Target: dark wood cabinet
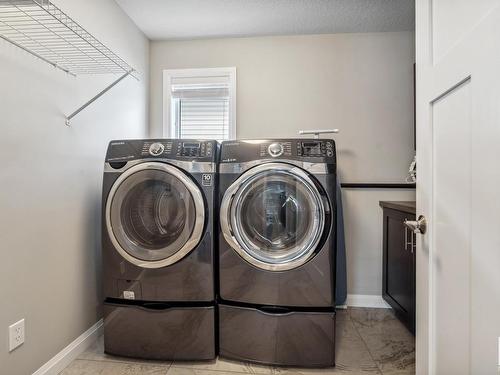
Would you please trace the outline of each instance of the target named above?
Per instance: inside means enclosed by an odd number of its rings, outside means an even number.
[[[382,294],[384,299],[394,310],[396,315],[414,335],[415,332],[415,296],[416,238],[414,233],[404,225],[405,219],[411,220],[415,220],[415,202],[393,202],[381,201],[380,204],[383,210],[383,279]]]

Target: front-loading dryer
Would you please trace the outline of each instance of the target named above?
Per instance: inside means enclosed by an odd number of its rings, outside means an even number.
[[[102,240],[104,302],[104,350],[110,354],[151,359],[178,360],[210,359],[215,357],[214,310],[215,312],[213,228],[216,159],[218,150],[216,141],[165,139],[148,140],[122,140],[110,142],[106,157],[103,185]]]
[[[277,139],[279,140],[227,141],[222,143],[219,167],[220,232],[219,239],[219,318],[220,354],[225,357],[270,364],[320,367],[334,365],[335,280],[336,160],[335,144],[333,140],[299,139]]]

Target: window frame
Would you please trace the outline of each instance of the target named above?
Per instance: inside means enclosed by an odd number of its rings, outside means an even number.
[[[163,70],[163,95],[162,99],[163,115],[162,133],[164,138],[177,138],[177,130],[172,122],[172,117],[171,108],[172,98],[171,83],[173,78],[200,77],[206,77],[229,76],[229,140],[233,140],[236,139],[236,67],[224,67],[222,68],[183,69],[169,69]]]

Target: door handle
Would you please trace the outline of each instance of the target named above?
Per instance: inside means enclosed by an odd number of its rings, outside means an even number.
[[[422,215],[420,215],[416,221],[410,221],[405,219],[404,223],[406,227],[410,229],[413,233],[421,234],[425,234],[426,233],[427,225],[426,218]]]
[[[404,231],[405,229],[405,237],[404,241],[405,247],[405,251],[408,250],[408,245],[412,246],[411,245],[411,244],[408,240],[408,231],[409,231],[408,227],[405,226]],[[405,218],[404,222],[405,222],[408,220]],[[413,233],[411,233],[411,236],[413,236]]]

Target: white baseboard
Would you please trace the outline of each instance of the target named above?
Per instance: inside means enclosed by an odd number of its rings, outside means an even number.
[[[347,306],[354,307],[382,308],[391,308],[383,299],[381,295],[368,295],[348,294],[347,299],[345,303]]]
[[[60,372],[89,347],[102,334],[103,326],[103,320],[101,319],[62,350],[58,353],[41,367],[32,374],[35,375],[56,375]]]

